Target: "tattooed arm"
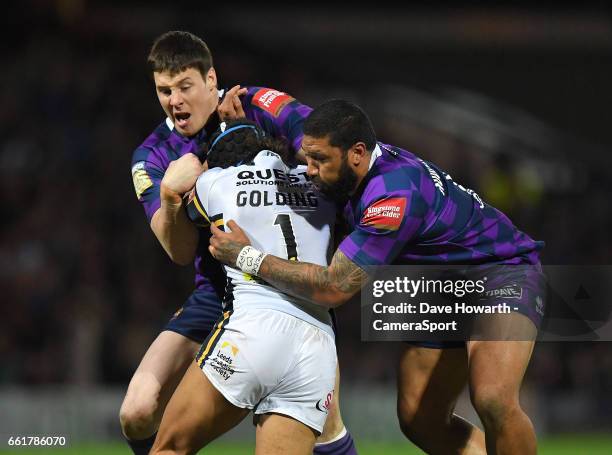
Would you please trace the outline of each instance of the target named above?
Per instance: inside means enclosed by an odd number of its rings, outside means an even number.
[[[328,267],[307,263],[286,260],[270,255],[266,256],[259,270],[258,276],[282,291],[295,296],[301,297],[323,306],[333,308],[343,304],[359,291],[367,278],[365,272],[346,257],[341,251],[337,250],[334,255],[331,263]]]
[[[328,267],[302,262],[285,260],[271,255],[266,256],[260,267],[258,276],[281,291],[313,302],[323,306],[333,308],[343,304],[359,291],[367,279],[366,273],[346,257],[341,251],[337,250],[334,255],[331,263]],[[212,255],[221,262],[235,267],[236,259],[242,248],[250,243],[248,238],[235,222],[230,221],[226,224],[232,232],[224,232],[211,225],[212,234],[209,249]]]

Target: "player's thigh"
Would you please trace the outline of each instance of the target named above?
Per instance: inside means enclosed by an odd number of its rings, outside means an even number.
[[[325,423],[322,434],[317,438],[317,442],[320,443],[326,442],[336,437],[341,432],[344,427],[344,424],[342,420],[340,409],[340,376],[339,363],[336,368],[336,375],[334,391],[334,395]]]
[[[161,410],[172,394],[198,350],[199,344],[183,335],[170,331],[164,331],[158,335],[145,354],[131,380],[122,407],[133,406],[151,401],[161,405]]]
[[[258,418],[256,434],[256,446],[255,455],[284,455],[288,454],[297,455],[308,455],[312,454],[316,436],[314,430],[310,428],[305,424],[285,415],[277,414],[264,414]]]
[[[465,347],[439,349],[412,345],[408,345],[400,359],[398,374],[398,415],[402,425],[406,425],[438,419],[446,420],[454,409],[456,401],[467,381],[467,356]]]
[[[469,369],[469,377],[470,391],[473,399],[478,396],[485,398],[512,399],[517,399],[521,384],[532,354],[535,342],[531,339],[525,340],[494,341],[482,340],[467,341],[467,350]],[[536,333],[535,325],[524,315],[517,313],[504,316],[514,318],[513,327],[521,324],[526,327],[521,332],[533,331],[533,340]]]
[[[227,401],[212,384],[194,361],[192,362],[169,402],[164,413],[152,453],[157,453],[170,450],[174,453],[194,453],[201,448],[236,425],[248,415],[249,410],[236,407]]]

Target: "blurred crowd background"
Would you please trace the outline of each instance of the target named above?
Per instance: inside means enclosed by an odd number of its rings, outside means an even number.
[[[521,229],[547,244],[542,257],[544,264],[609,265],[612,254],[611,178],[612,22],[601,7],[588,6],[551,12],[526,8],[354,9],[266,9],[260,6],[215,6],[186,9],[159,2],[105,4],[80,0],[46,1],[26,1],[10,15],[0,81],[0,202],[2,209],[0,236],[0,362],[0,387],[64,385],[125,387],[145,350],[193,288],[193,269],[172,264],[154,237],[134,193],[130,172],[131,153],[163,118],[146,65],[147,50],[156,36],[170,29],[188,29],[203,38],[211,48],[221,87],[239,84],[278,88],[313,106],[333,96],[351,99],[366,108],[382,141],[398,145],[436,163],[489,202],[506,212]],[[612,342],[537,344],[524,387],[549,404],[548,431],[609,429],[612,416]],[[398,343],[360,343],[359,309],[341,308],[339,346],[344,384],[394,384]]]

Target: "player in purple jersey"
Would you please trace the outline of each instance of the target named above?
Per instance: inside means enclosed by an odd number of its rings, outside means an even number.
[[[261,264],[256,275],[281,290],[329,307],[341,305],[357,293],[368,279],[367,267],[379,265],[415,264],[442,264],[509,268],[515,265],[525,267],[531,272],[512,276],[512,283],[524,291],[516,303],[518,311],[506,316],[528,336],[520,341],[492,341],[471,339],[464,343],[447,344],[441,343],[408,345],[400,361],[398,379],[398,414],[401,428],[408,438],[428,453],[445,454],[536,454],[536,440],[531,421],[521,408],[518,399],[520,386],[532,352],[535,336],[543,314],[541,271],[538,256],[542,245],[517,229],[503,213],[488,205],[475,193],[457,183],[435,166],[402,149],[377,142],[370,121],[360,108],[343,100],[332,100],[315,109],[305,122],[302,146],[308,162],[308,173],[322,191],[338,201],[346,201],[344,215],[352,230],[336,251],[329,267],[290,261],[250,250],[254,263]],[[249,240],[236,223],[227,221],[230,233],[211,227],[210,251],[217,259],[240,268],[235,260]],[[467,381],[470,388],[472,402],[485,427],[485,433],[453,413],[455,402]],[[503,274],[495,278],[504,286]],[[495,305],[495,297],[485,303]]]
[[[303,120],[312,110],[285,93],[262,87],[234,87],[226,92],[217,88],[217,79],[209,49],[202,40],[188,32],[173,31],[163,34],[153,44],[148,59],[159,101],[167,117],[132,155],[132,174],[135,191],[155,235],[171,259],[183,266],[195,262],[195,289],[148,349],[130,383],[119,414],[122,430],[135,454],[147,453],[151,447],[165,407],[188,366],[193,360],[202,342],[208,335],[221,314],[221,302],[225,278],[220,266],[207,251],[209,232],[197,229],[188,219],[184,212],[183,195],[190,190],[203,170],[204,148],[210,133],[216,130],[221,119],[244,116],[254,121],[272,136],[285,138],[294,154],[300,148]],[[353,447],[352,439],[345,429],[337,409],[333,409],[319,441],[324,449],[332,446],[326,443],[342,434],[341,440]],[[325,453],[348,454],[333,450]]]

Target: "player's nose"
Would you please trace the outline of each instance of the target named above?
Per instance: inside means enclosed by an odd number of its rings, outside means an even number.
[[[170,105],[173,106],[178,106],[182,104],[183,100],[181,95],[179,91],[173,91],[170,97]]]
[[[307,159],[307,175],[311,178],[316,177],[318,174],[318,168],[312,164],[312,161]]]

